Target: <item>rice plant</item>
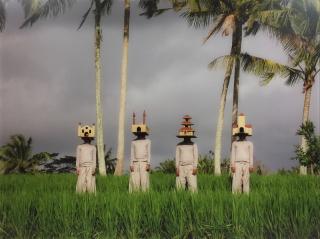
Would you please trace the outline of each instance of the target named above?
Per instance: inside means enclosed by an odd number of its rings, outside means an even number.
[[[264,176],[252,175],[251,180],[251,192],[249,196],[243,195],[231,195],[231,182],[228,176],[216,177],[209,175],[199,175],[198,179],[199,191],[195,194],[183,191],[178,193],[175,189],[175,175],[151,174],[151,190],[146,193],[128,193],[128,176],[118,177],[97,177],[97,195],[79,195],[75,194],[76,175],[66,174],[64,175],[12,175],[0,176],[0,238],[320,238],[320,181],[318,177],[312,176],[303,177],[292,175],[283,176],[277,175]]]

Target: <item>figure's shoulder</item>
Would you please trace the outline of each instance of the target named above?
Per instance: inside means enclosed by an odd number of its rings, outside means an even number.
[[[253,142],[249,141],[247,141],[248,144],[253,146]]]

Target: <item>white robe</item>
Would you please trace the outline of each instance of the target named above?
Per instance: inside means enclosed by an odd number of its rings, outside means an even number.
[[[184,189],[186,188],[186,184],[188,184],[188,189],[193,192],[197,191],[197,176],[193,174],[193,170],[197,170],[198,158],[198,148],[196,144],[195,143],[192,145],[177,145],[176,150],[176,169],[179,170],[179,175],[178,180],[176,183],[176,185],[178,189],[182,188]]]
[[[130,167],[133,167],[133,171],[130,173],[129,188],[129,192],[137,191],[141,190],[146,192],[149,188],[149,174],[147,170],[147,168],[150,164],[151,156],[151,141],[148,139],[144,139],[142,140],[136,140],[132,141],[131,146],[131,152]]]
[[[96,182],[94,174],[95,174],[96,166],[96,147],[92,145],[88,144],[83,144],[78,146],[77,145],[76,160],[76,168],[79,174],[78,177],[76,188],[76,192],[80,193],[84,192],[95,193],[96,191]]]
[[[235,141],[232,145],[231,158],[230,162],[231,166],[235,168],[235,172],[233,173],[232,190],[233,193],[239,193],[243,192],[245,193],[249,193],[249,182],[250,174],[249,169],[253,167],[253,146],[252,142],[248,141]]]

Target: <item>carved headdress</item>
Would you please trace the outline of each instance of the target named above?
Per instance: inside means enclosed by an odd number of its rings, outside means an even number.
[[[134,112],[133,115],[133,119],[131,128],[131,132],[136,135],[139,134],[143,133],[147,135],[148,135],[150,131],[146,123],[146,113],[144,110],[143,115],[143,122],[139,124],[136,124],[136,116]]]
[[[237,125],[235,125],[233,126],[233,130],[232,132],[234,136],[241,134],[246,134],[248,136],[252,136],[252,125],[250,124],[246,124],[246,118],[244,114],[242,112],[238,117]]]
[[[80,122],[78,125],[78,137],[87,137],[94,138],[95,136],[95,124],[89,125],[82,125]]]

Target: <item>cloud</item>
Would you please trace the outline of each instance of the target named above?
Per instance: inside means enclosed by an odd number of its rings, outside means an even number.
[[[93,123],[95,119],[94,35],[92,19],[78,32],[76,28],[86,8],[85,2],[80,2],[70,13],[57,18],[38,22],[31,28],[18,31],[22,11],[14,4],[8,10],[8,25],[6,31],[0,35],[1,85],[1,105],[0,144],[5,144],[10,134],[21,133],[34,138],[35,151],[47,151],[73,155],[76,146],[80,141],[76,136],[77,122]],[[147,111],[151,132],[153,164],[157,164],[162,160],[174,157],[174,150],[178,140],[175,136],[180,126],[181,117],[187,113],[192,115],[198,137],[196,141],[202,155],[213,149],[220,96],[224,72],[223,67],[212,70],[207,69],[207,64],[216,57],[227,54],[230,50],[230,39],[217,35],[202,46],[202,41],[208,31],[204,29],[196,30],[188,26],[184,20],[171,13],[150,20],[140,17],[136,2],[134,2],[131,16],[127,97],[126,124],[126,159],[129,159],[129,149],[130,141],[133,137],[130,132],[131,115],[134,110],[140,118],[143,110]],[[290,167],[297,163],[290,160],[294,150],[293,145],[299,143],[299,139],[295,134],[302,117],[303,96],[300,85],[293,87],[286,86],[283,79],[276,79],[267,86],[261,88],[258,78],[241,72],[239,110],[248,116],[248,122],[253,124],[254,130],[255,157],[270,168]],[[117,138],[121,53],[122,55],[122,2],[116,1],[111,15],[103,20],[102,66],[103,88],[104,136],[107,147],[112,147],[115,154]],[[278,43],[263,34],[259,34],[254,38],[244,38],[243,43],[243,50],[250,53],[271,58],[286,63],[286,57]],[[223,157],[229,157],[231,126],[231,104],[233,87],[231,80],[225,112],[225,125],[223,133]],[[311,118],[319,125],[319,80],[313,92]]]

